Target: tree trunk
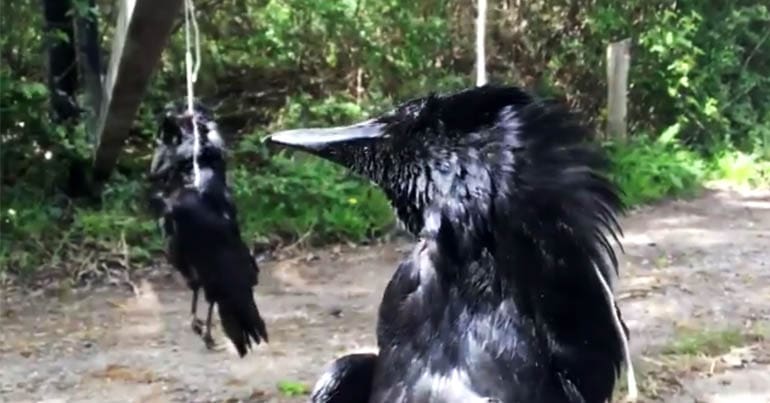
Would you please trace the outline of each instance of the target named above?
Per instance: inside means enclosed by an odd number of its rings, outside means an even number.
[[[87,110],[89,116],[87,122],[87,131],[92,144],[96,142],[95,134],[96,128],[96,120],[98,115],[102,97],[102,75],[101,50],[98,31],[98,22],[95,14],[90,14],[78,16],[76,23],[79,55],[78,56],[80,74],[83,80],[86,98]],[[95,7],[95,0],[89,0],[88,5],[91,10]]]

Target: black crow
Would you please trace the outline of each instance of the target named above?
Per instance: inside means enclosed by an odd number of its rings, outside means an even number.
[[[623,361],[627,361],[631,382],[634,378],[628,358],[627,333],[612,295],[611,282],[618,265],[607,235],[621,234],[615,217],[624,210],[619,191],[603,174],[607,162],[600,150],[587,144],[590,134],[568,109],[552,101],[539,99],[515,87],[484,86],[446,95],[432,95],[407,102],[379,117],[346,127],[287,130],[272,134],[268,140],[280,146],[303,150],[342,165],[374,182],[384,190],[402,223],[420,240],[395,272],[382,297],[377,327],[378,355],[344,357],[329,366],[314,388],[312,402],[427,402],[596,403],[609,400]]]
[[[170,263],[184,276],[193,292],[191,311],[193,331],[201,335],[209,348],[214,346],[211,330],[213,308],[216,303],[225,334],[232,341],[241,357],[245,355],[252,344],[268,340],[266,327],[255,303],[252,288],[258,284],[259,268],[241,237],[236,208],[227,185],[223,142],[210,112],[200,105],[195,105],[195,113],[191,117],[183,104],[171,104],[166,109],[160,125],[157,146],[150,170],[150,178],[158,187],[151,197],[150,207],[160,220],[161,228],[167,239],[167,252]],[[201,286],[209,306],[205,325],[196,315],[198,293]],[[192,159],[195,153],[193,124],[197,125],[200,139],[196,159]],[[195,184],[196,169],[201,182]]]

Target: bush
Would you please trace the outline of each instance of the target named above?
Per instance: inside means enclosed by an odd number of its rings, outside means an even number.
[[[689,194],[706,178],[706,165],[701,155],[685,148],[674,139],[679,127],[676,124],[653,141],[644,136],[637,137],[627,144],[615,144],[608,147],[613,163],[612,177],[624,193],[625,202],[630,205],[634,205],[660,199],[667,196],[675,196]]]
[[[737,184],[758,187],[762,186],[766,187],[770,186],[770,161],[757,154],[749,154],[733,150],[722,150],[714,156],[710,166],[711,178],[725,180]]]
[[[266,238],[290,241],[301,237],[314,244],[342,241],[359,242],[381,234],[394,222],[391,209],[382,192],[359,178],[352,176],[336,165],[310,156],[278,154],[259,167],[249,165],[242,154],[247,152],[249,141],[243,141],[244,145],[235,156],[229,176],[238,209],[243,235],[247,242]],[[104,189],[101,208],[79,204],[62,197],[52,197],[49,193],[23,183],[3,189],[2,208],[0,212],[0,268],[21,275],[31,274],[39,267],[54,267],[66,271],[72,269],[59,263],[78,261],[107,252],[128,248],[134,262],[144,262],[161,251],[161,236],[154,220],[148,215],[144,205],[145,183],[138,177],[128,178],[118,174]]]
[[[735,184],[753,186],[770,186],[770,162],[755,154],[748,154],[738,150],[726,148],[712,155],[705,155],[684,147],[675,137],[679,125],[675,125],[653,141],[646,137],[638,137],[626,144],[612,144],[606,145],[613,163],[611,176],[624,193],[624,201],[631,206],[671,197],[689,196],[698,191],[705,182],[712,180],[725,181]]]
[[[328,162],[308,156],[288,157],[282,154],[270,160],[269,166],[258,170],[240,165],[232,171],[233,186],[236,200],[241,212],[241,219],[246,233],[264,237],[276,235],[285,239],[294,239],[312,232],[311,240],[329,242],[344,240],[356,242],[379,235],[392,223],[392,213],[388,201],[379,190],[356,178],[349,177],[344,170]]]
[[[357,241],[382,232],[393,220],[384,195],[336,166],[308,156],[285,153],[268,159],[258,141],[261,133],[276,128],[350,123],[407,97],[470,86],[474,62],[474,7],[466,1],[441,1],[321,2],[306,0],[225,0],[200,8],[203,61],[196,92],[215,108],[233,153],[231,175],[246,237],[295,239],[304,235],[317,243],[341,240]],[[723,178],[755,186],[770,183],[770,74],[770,10],[755,1],[722,2],[645,0],[577,2],[570,0],[534,0],[510,6],[510,1],[496,3],[489,11],[487,52],[490,81],[519,84],[568,101],[589,123],[601,126],[606,115],[604,53],[608,42],[629,36],[633,41],[629,96],[629,126],[634,135],[626,145],[607,145],[616,164],[613,174],[631,205],[693,192],[705,180]],[[49,96],[46,83],[44,43],[61,35],[43,35],[42,9],[29,0],[4,3],[0,41],[0,120],[0,178],[3,186],[0,203],[0,265],[16,272],[30,271],[41,264],[56,265],[79,253],[126,247],[140,259],[158,250],[160,238],[152,220],[143,213],[141,194],[154,124],[152,110],[184,94],[184,37],[180,32],[172,38],[145,98],[115,179],[107,186],[101,210],[68,200],[61,192],[72,159],[89,159],[94,145],[81,123],[65,127],[52,124],[45,113]],[[101,32],[110,36],[116,9],[108,2],[99,4]]]

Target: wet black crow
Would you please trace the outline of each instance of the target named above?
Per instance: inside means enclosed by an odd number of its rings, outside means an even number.
[[[346,356],[332,363],[314,387],[312,402],[369,402],[373,403],[422,402],[593,403],[610,400],[622,363],[628,360],[627,332],[613,298],[611,284],[618,265],[609,239],[621,233],[615,217],[624,210],[618,190],[603,174],[607,161],[599,149],[588,144],[590,134],[568,109],[552,101],[539,99],[515,87],[484,86],[446,95],[432,95],[407,102],[384,115],[347,127],[288,130],[272,134],[268,140],[280,146],[303,150],[337,163],[373,181],[384,190],[402,223],[420,240],[393,275],[383,295],[377,324],[378,355]]]
[[[240,356],[244,356],[253,343],[257,344],[268,339],[266,327],[255,303],[252,288],[258,284],[259,268],[241,237],[236,208],[227,184],[224,145],[211,113],[201,105],[196,105],[191,117],[183,104],[171,104],[166,109],[159,128],[157,144],[150,171],[150,178],[156,186],[150,200],[151,208],[160,220],[162,230],[166,237],[169,262],[184,276],[193,292],[191,311],[193,330],[203,338],[209,348],[214,346],[211,330],[213,308],[216,303],[224,332],[235,346]],[[206,325],[197,317],[197,300],[200,287],[209,303]],[[192,160],[195,152],[193,124],[197,125],[200,139],[196,161]],[[199,172],[200,183],[195,185],[195,169]]]

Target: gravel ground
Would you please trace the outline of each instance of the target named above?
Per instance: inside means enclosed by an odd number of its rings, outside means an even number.
[[[306,252],[295,258],[262,264],[261,283],[257,290],[257,302],[267,322],[271,340],[240,360],[220,332],[214,335],[225,348],[209,352],[189,329],[189,292],[178,282],[140,280],[136,294],[117,288],[72,292],[59,295],[38,292],[4,291],[0,315],[0,402],[120,402],[213,401],[306,402],[307,396],[287,397],[276,386],[282,380],[312,385],[325,363],[346,352],[373,348],[376,310],[382,291],[408,244],[392,243],[376,246],[342,247]],[[770,192],[732,189],[716,185],[697,198],[684,201],[670,201],[636,211],[623,220],[625,255],[621,255],[621,276],[617,293],[625,318],[633,335],[631,343],[644,400],[683,403],[770,402],[770,285]],[[685,354],[671,347],[687,340],[686,335],[737,334],[737,336]]]

